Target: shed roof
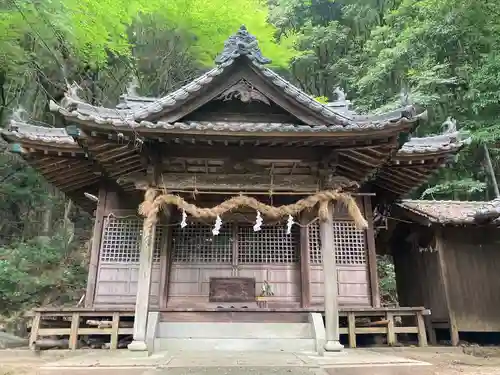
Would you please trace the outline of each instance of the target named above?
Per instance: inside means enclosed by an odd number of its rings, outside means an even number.
[[[488,202],[482,201],[442,201],[420,200],[404,200],[397,204],[401,208],[419,216],[434,224],[450,225],[469,224],[478,224],[493,223],[497,224],[500,216],[500,199],[496,199]]]

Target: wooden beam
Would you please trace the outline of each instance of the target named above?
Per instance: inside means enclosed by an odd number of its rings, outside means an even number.
[[[160,225],[164,225],[161,241],[160,254],[160,276],[159,299],[159,308],[167,308],[168,294],[170,278],[170,273],[172,257],[172,250],[171,246],[172,242],[172,227],[171,225],[173,213],[173,209],[171,205],[165,206],[162,211],[164,214],[162,217],[163,221],[160,222]]]
[[[317,190],[318,186],[318,179],[316,176],[304,175],[278,175],[272,176],[266,175],[244,174],[231,174],[227,175],[211,174],[202,174],[164,173],[158,186],[160,188],[164,188],[171,191],[176,189],[185,190],[194,189],[240,191],[248,190],[253,191],[312,191]],[[135,183],[137,189],[144,190],[153,183],[152,176],[147,176],[135,174],[119,179],[124,182],[130,181]]]
[[[321,250],[323,261],[324,287],[325,323],[325,329],[326,333],[325,348],[326,351],[341,351],[343,347],[340,343],[339,334],[339,320],[338,297],[338,290],[337,271],[335,257],[334,235],[333,222],[333,216],[334,208],[332,203],[328,203],[328,212],[326,220],[320,221],[319,230],[320,234]]]
[[[451,342],[452,346],[458,346],[459,342],[459,331],[456,320],[455,312],[452,305],[452,299],[450,293],[450,282],[448,273],[446,260],[445,253],[445,243],[443,233],[441,228],[437,228],[435,233],[436,239],[436,246],[438,254],[440,275],[441,281],[445,295],[446,304],[448,312],[449,321],[450,325],[450,330]]]
[[[85,307],[93,307],[95,297],[96,283],[98,271],[98,266],[100,247],[103,227],[104,213],[107,194],[107,190],[102,186],[99,190],[97,208],[95,212],[94,224],[92,237],[88,276],[86,293],[85,298]]]
[[[323,147],[311,148],[302,147],[264,146],[254,146],[246,145],[242,146],[230,145],[224,146],[184,145],[168,144],[163,147],[163,157],[165,161],[171,158],[200,159],[213,159],[226,160],[234,155],[234,159],[253,160],[274,160],[295,162],[308,161],[319,161],[327,149]]]
[[[367,246],[368,250],[369,274],[370,280],[371,300],[372,306],[377,308],[380,307],[380,293],[378,281],[377,264],[377,260],[375,238],[375,234],[373,226],[373,213],[371,201],[371,197],[366,196],[363,197],[364,203],[364,207],[365,217],[368,223],[368,227],[366,233]]]
[[[154,247],[155,245],[156,225],[148,223],[147,219],[144,219],[142,234],[142,238],[139,261],[139,268],[135,309],[133,336],[133,340],[128,346],[129,350],[134,351],[148,351],[147,334],[147,323],[149,310],[151,286],[152,271]]]
[[[308,222],[308,218],[305,212],[303,212],[300,217],[300,221],[301,225],[300,230],[300,261],[301,283],[301,308],[307,308],[311,306],[311,297],[310,274],[310,268],[309,245],[309,231],[306,225]]]

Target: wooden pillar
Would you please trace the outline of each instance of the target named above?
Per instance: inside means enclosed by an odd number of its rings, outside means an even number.
[[[97,206],[95,213],[94,223],[90,247],[90,257],[88,274],[87,285],[85,296],[85,307],[92,307],[94,303],[99,261],[100,247],[102,238],[105,206],[106,204],[107,191],[103,186],[99,190]]]
[[[310,274],[310,268],[309,245],[309,231],[306,225],[308,221],[304,211],[300,217],[300,222],[302,226],[300,228],[300,263],[301,285],[301,307],[306,308],[311,306],[311,297]]]
[[[159,301],[159,308],[167,308],[170,275],[172,256],[172,251],[171,247],[172,243],[172,228],[169,224],[171,223],[172,215],[173,210],[171,205],[169,205],[162,210],[165,214],[164,223],[167,225],[163,231],[163,235],[161,240],[160,263],[160,278]]]
[[[328,203],[328,212],[326,220],[320,220],[320,233],[321,249],[323,261],[324,285],[325,322],[326,334],[325,347],[325,351],[341,351],[343,348],[339,341],[339,326],[338,295],[338,288],[337,273],[335,255],[333,221],[333,211],[334,207],[332,203]]]
[[[452,302],[450,294],[450,288],[448,276],[446,260],[445,261],[444,247],[443,234],[441,229],[435,229],[436,243],[436,248],[438,253],[440,274],[441,278],[441,282],[443,287],[448,314],[450,327],[450,332],[451,342],[452,346],[458,346],[459,342],[459,333],[458,328],[456,323],[456,319],[454,310],[452,306]],[[431,325],[430,329],[433,329]]]
[[[371,301],[372,307],[380,308],[380,295],[378,279],[377,266],[376,246],[375,241],[375,234],[373,226],[373,213],[370,196],[364,196],[364,207],[365,217],[368,223],[368,227],[366,231],[367,248],[368,252],[369,271],[370,285],[371,297]]]
[[[128,345],[128,349],[132,351],[148,351],[146,338],[147,330],[147,323],[150,301],[151,279],[152,274],[153,256],[155,242],[156,222],[148,224],[146,219],[144,219],[143,232],[140,253],[138,282],[136,299],[134,323],[133,334],[133,341]]]

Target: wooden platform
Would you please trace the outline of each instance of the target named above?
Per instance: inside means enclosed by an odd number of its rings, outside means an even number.
[[[133,335],[131,325],[134,315],[134,308],[46,308],[33,310],[30,314],[33,318],[30,340],[30,346],[40,337],[55,336],[69,337],[69,349],[74,350],[78,347],[78,337],[82,335],[110,335],[110,349],[116,349],[119,335]],[[389,346],[397,344],[397,334],[417,334],[419,346],[427,346],[427,338],[424,317],[430,314],[430,311],[422,307],[408,307],[406,308],[340,308],[340,333],[348,336],[349,347],[356,348],[356,335],[367,335],[372,334],[385,335]],[[160,310],[162,321],[210,321],[219,322],[223,321],[246,322],[254,321],[263,322],[307,322],[309,312],[323,312],[322,308],[302,308],[274,309],[266,308],[194,309],[164,309]],[[93,319],[98,319],[107,323],[96,327],[90,327],[86,322]]]

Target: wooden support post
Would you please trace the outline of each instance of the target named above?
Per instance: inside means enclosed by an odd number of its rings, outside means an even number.
[[[301,227],[300,230],[300,262],[301,284],[301,307],[304,308],[310,307],[311,303],[310,273],[309,243],[309,231],[307,225],[308,219],[303,212],[300,218]]]
[[[160,248],[160,278],[159,301],[159,308],[166,308],[168,300],[168,292],[170,275],[171,257],[171,233],[172,235],[171,226],[167,226],[171,221],[172,209],[171,204],[163,209],[164,214],[164,223],[167,224],[162,233],[161,243]]]
[[[112,327],[110,345],[110,350],[114,350],[118,348],[118,336],[120,320],[120,314],[119,312],[115,312],[113,313],[112,322]]]
[[[76,312],[72,314],[69,341],[69,349],[72,350],[76,350],[78,345],[78,333],[80,321],[80,314]]]
[[[32,321],[31,333],[30,334],[29,343],[30,349],[34,349],[34,344],[38,338],[38,335],[41,322],[41,314],[40,312],[36,312],[34,317]]]
[[[418,342],[419,346],[424,347],[428,346],[427,345],[427,336],[425,326],[424,316],[423,316],[422,312],[417,312],[417,316],[416,317],[417,321],[418,333]]]
[[[128,345],[128,349],[132,351],[147,351],[146,335],[147,329],[147,322],[149,309],[153,258],[155,242],[156,223],[151,223],[144,219],[142,242],[141,247],[137,292],[135,309],[133,341]]]
[[[338,292],[337,271],[336,266],[334,241],[333,218],[333,203],[328,203],[328,212],[326,220],[320,220],[320,237],[323,262],[324,284],[325,323],[326,336],[325,347],[325,351],[341,351],[343,348],[339,341],[339,319],[338,302],[337,298]]]
[[[437,345],[437,341],[436,332],[433,326],[431,316],[429,315],[425,315],[424,318],[425,328],[426,326],[428,340],[432,346],[436,346]]]
[[[393,346],[397,343],[397,339],[395,331],[394,317],[393,313],[386,313],[386,318],[388,322],[387,327],[387,343],[389,346]]]
[[[364,200],[364,210],[366,219],[368,223],[368,227],[366,231],[366,236],[368,252],[369,272],[370,283],[371,297],[371,301],[372,307],[380,308],[380,294],[378,281],[377,264],[376,248],[375,239],[375,234],[373,226],[373,212],[371,202],[371,197],[365,195]]]
[[[356,348],[357,345],[356,340],[356,328],[355,313],[353,312],[348,312],[348,333],[349,347],[352,348]]]
[[[95,214],[94,225],[92,234],[89,267],[87,283],[87,287],[85,295],[85,307],[92,307],[94,302],[98,271],[99,255],[102,235],[103,227],[105,206],[107,194],[105,187],[101,187],[99,191],[99,195]]]
[[[448,314],[449,319],[450,329],[451,342],[452,346],[458,346],[459,340],[459,333],[458,328],[456,322],[455,313],[452,304],[452,300],[450,294],[450,290],[448,277],[447,266],[445,258],[443,242],[443,235],[441,230],[436,230],[435,237],[436,235],[436,248],[438,253],[440,274],[441,278],[441,282],[443,286]]]

